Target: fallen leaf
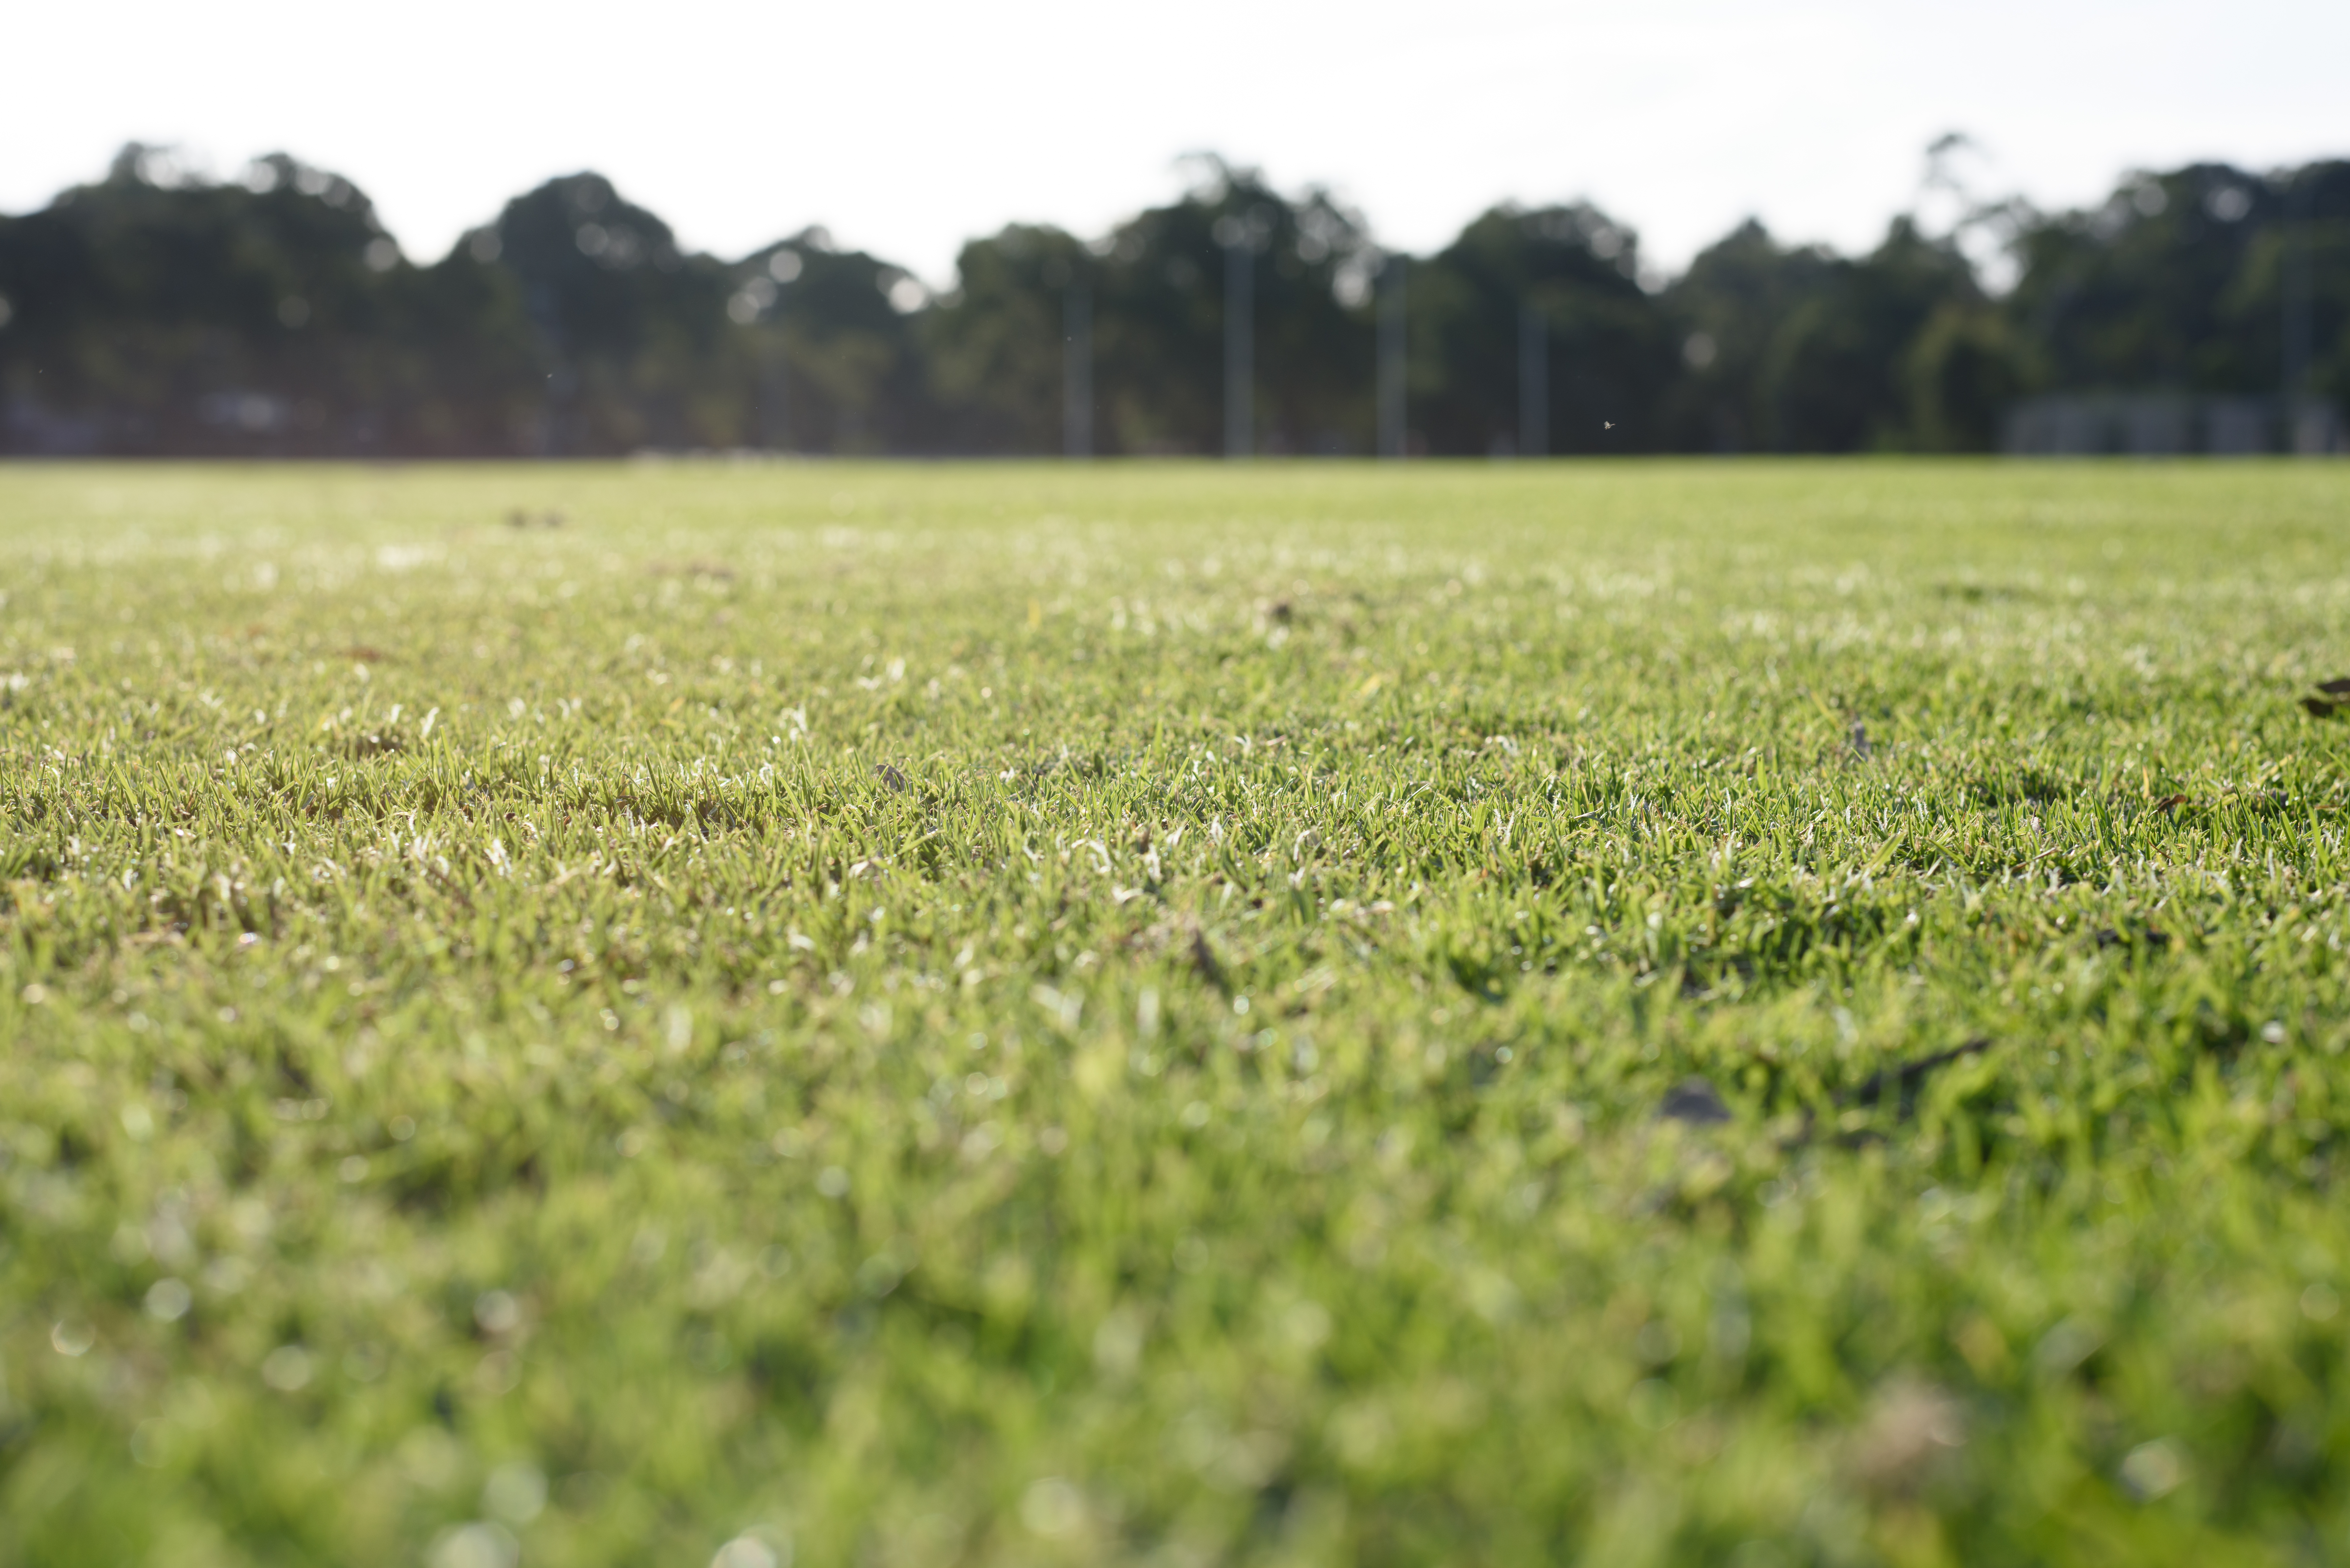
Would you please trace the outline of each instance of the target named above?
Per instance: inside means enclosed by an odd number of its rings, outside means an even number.
[[[1988,1037],[1978,1037],[1949,1049],[1873,1073],[1843,1098],[1847,1102],[1873,1106],[1880,1103],[1889,1090],[1898,1090],[1902,1114],[1907,1116],[1915,1090],[1930,1071],[1987,1050],[1992,1043]]]
[[[1659,1118],[1698,1125],[1718,1124],[1732,1120],[1732,1114],[1710,1082],[1700,1077],[1692,1076],[1677,1085],[1665,1095],[1658,1113]]]
[[[1225,989],[1224,976],[1212,948],[1203,931],[1194,928],[1191,933],[1190,959],[1194,970],[1204,981],[1221,990]]]

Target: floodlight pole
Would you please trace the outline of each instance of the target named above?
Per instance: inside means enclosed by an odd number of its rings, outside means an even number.
[[[2312,310],[2307,213],[2311,199],[2307,168],[2296,171],[2287,187],[2280,255],[2281,330],[2281,399],[2286,447],[2293,451],[2298,440],[2297,423],[2311,358]]]
[[[1225,244],[1224,358],[1224,454],[1229,461],[1251,457],[1253,448],[1253,249],[1249,234],[1243,232]]]
[[[770,348],[762,358],[764,364],[764,402],[767,405],[766,430],[768,450],[777,452],[790,452],[788,376],[788,358],[782,316],[784,281],[775,278],[777,288],[776,302],[766,318],[773,336]],[[774,264],[772,254],[767,266],[772,279]]]
[[[1378,276],[1378,375],[1377,396],[1378,456],[1398,461],[1405,456],[1408,438],[1407,416],[1406,262],[1401,254],[1384,257]]]
[[[1548,326],[1538,306],[1530,300],[1522,304],[1519,327],[1519,408],[1518,454],[1523,458],[1540,458],[1548,455]]]
[[[775,341],[766,359],[767,446],[771,452],[789,452],[788,368],[780,321],[775,326]]]
[[[1064,388],[1063,438],[1065,458],[1083,461],[1094,455],[1090,294],[1084,282],[1075,282],[1066,290],[1064,301]]]

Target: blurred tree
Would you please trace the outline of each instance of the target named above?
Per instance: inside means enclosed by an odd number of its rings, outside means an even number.
[[[1949,452],[1986,452],[1997,445],[2001,415],[2022,390],[2026,358],[2003,311],[1981,299],[1953,298],[1938,305],[1910,345],[1899,368],[1907,406],[1906,444],[1915,450]]]
[[[1207,156],[1195,161],[1200,177],[1181,200],[1121,223],[1107,239],[1088,273],[1095,293],[1096,385],[1106,451],[1130,453],[1211,453],[1222,446],[1224,266],[1227,245],[1243,246],[1253,270],[1255,450],[1269,453],[1336,453],[1367,450],[1371,441],[1373,339],[1367,307],[1371,246],[1361,218],[1318,188],[1286,200],[1252,171]]]
[[[2350,163],[2330,161],[2262,178],[2224,164],[2203,164],[2127,179],[2097,208],[2048,216],[2021,237],[2022,276],[2005,306],[2012,331],[2029,347],[2033,384],[2064,390],[2171,390],[2260,396],[2278,392],[2283,374],[2288,268],[2304,268],[2309,392],[2350,400]]]
[[[1907,451],[1926,444],[1902,375],[1929,321],[1948,305],[1977,303],[1981,296],[1968,262],[1951,246],[1926,239],[1907,217],[1896,220],[1879,249],[1861,260],[1834,259],[1775,330],[1762,367],[1760,402],[1768,412],[1771,445],[1784,452]]]
[[[511,294],[442,267],[421,272],[406,264],[356,185],[279,154],[257,161],[236,184],[210,184],[176,176],[156,149],[127,147],[103,182],[66,191],[44,213],[0,222],[0,289],[16,323],[0,335],[0,441],[15,448],[69,447],[96,452],[296,455],[347,452],[502,450],[534,379]]]
[[[1683,450],[1814,452],[1978,449],[1990,444],[1998,404],[2014,378],[2005,369],[2008,348],[1964,256],[1950,240],[1929,238],[1907,217],[1897,219],[1880,246],[1866,257],[1847,260],[1816,246],[1784,248],[1752,220],[1699,256],[1661,301],[1679,337],[1684,377],[1664,397],[1665,443]]]
[[[1253,343],[1249,450],[1271,453],[1371,451],[1378,358],[1369,284],[1382,259],[1361,217],[1319,189],[1285,197],[1253,171],[1201,156],[1190,190],[1089,243],[1048,225],[1015,225],[962,247],[957,286],[935,299],[906,271],[809,229],[733,263],[682,253],[667,225],[588,172],[520,195],[435,265],[412,265],[349,180],[274,153],[225,184],[192,177],[167,151],[129,146],[102,180],[62,192],[45,211],[0,221],[0,450],[220,455],[588,453],[751,445],[817,452],[1052,452],[1064,443],[1072,293],[1091,324],[1092,446],[1106,452],[1213,452],[1223,445],[1228,262],[1246,266]],[[2043,215],[1973,198],[1952,171],[1961,138],[1932,148],[1919,210],[1951,210],[1934,233],[1905,217],[1863,258],[1781,244],[1751,222],[1711,247],[1661,293],[1645,292],[1631,230],[1588,204],[1489,210],[1409,273],[1409,414],[1419,449],[1461,455],[1509,451],[1524,438],[1551,452],[1984,450],[2013,400],[2035,389],[2311,395],[2350,403],[2350,162],[2259,176],[2216,163],[2129,178],[2095,209]],[[1962,247],[1996,227],[2019,268],[2012,291],[1989,295]]]
[[[951,451],[1040,455],[1061,450],[1066,300],[1072,289],[1097,292],[1102,272],[1097,259],[1076,238],[1051,226],[1016,224],[963,246],[957,259],[957,288],[941,298],[920,324],[935,393],[945,412],[947,446]]]
[[[1661,400],[1662,444],[1677,450],[1729,452],[1772,449],[1781,426],[1764,377],[1776,332],[1806,301],[1822,293],[1835,259],[1822,247],[1783,247],[1757,222],[1751,220],[1696,256],[1688,271],[1665,291],[1659,302],[1678,345],[1684,373]]]
[[[2054,215],[2031,228],[2021,240],[2023,272],[2009,303],[2012,317],[2035,346],[2038,381],[2065,389],[2269,390],[2274,384],[2277,338],[2272,324],[2265,345],[2246,344],[2226,330],[2220,306],[2230,281],[2242,269],[2258,229],[2276,220],[2281,206],[2263,182],[2224,165],[2198,165],[2166,175],[2127,180],[2095,209]]]
[[[2324,399],[2340,409],[2350,409],[2350,161],[2327,161],[2284,171],[2272,180],[2281,195],[2279,222],[2257,238],[2223,302],[2223,313],[2241,333],[2251,337],[2255,321],[2273,321],[2280,328],[2280,389],[2289,396]]]
[[[1588,203],[1537,209],[1494,208],[1473,221],[1452,244],[1410,272],[1409,423],[1431,453],[1480,455],[1514,452],[1519,439],[1523,334],[1539,331],[1547,407],[1544,451],[1560,454],[1657,450],[1666,440],[1657,417],[1660,396],[1676,371],[1669,321],[1638,283],[1638,235]]]
[[[926,366],[915,323],[930,296],[910,273],[860,251],[837,251],[826,230],[812,228],[757,252],[732,270],[733,287],[725,314],[751,330],[744,335],[762,369],[756,397],[764,443],[792,451],[850,455],[936,450],[940,426],[926,387]]]
[[[622,199],[604,176],[585,172],[554,180],[508,202],[485,240],[473,245],[515,276],[546,365],[545,406],[536,445],[559,456],[625,452],[643,447],[732,446],[747,440],[743,405],[756,372],[751,355],[728,334],[726,268],[707,257],[685,257],[663,221]]]

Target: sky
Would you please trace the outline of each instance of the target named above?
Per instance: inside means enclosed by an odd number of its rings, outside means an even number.
[[[0,213],[37,209],[65,186],[98,177],[124,141],[173,144],[220,178],[276,150],[354,180],[412,259],[434,260],[510,197],[554,175],[595,168],[671,224],[685,245],[733,257],[814,223],[944,285],[959,243],[1013,221],[1052,222],[1088,236],[1183,189],[1182,156],[1211,149],[1287,188],[1323,183],[1364,211],[1383,244],[1425,253],[1495,202],[1589,199],[1637,230],[1651,266],[1670,271],[1750,215],[1783,237],[1865,250],[1917,198],[1927,143],[1953,130],[1974,140],[1968,175],[1984,195],[2022,194],[2046,207],[2094,202],[2126,171],[2212,158],[2260,169],[2350,151],[2350,6],[2338,0],[1641,0],[1638,4],[1232,0],[1123,6],[1058,0],[892,0],[888,5],[427,0],[334,6],[276,0],[118,0],[108,5],[22,5],[5,23],[9,84],[0,98]]]

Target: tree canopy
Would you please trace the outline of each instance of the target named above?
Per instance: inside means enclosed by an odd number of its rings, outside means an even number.
[[[1990,448],[2014,401],[2037,391],[2297,394],[2350,403],[2350,162],[2259,174],[2214,163],[2130,176],[2095,208],[2050,213],[1979,203],[1947,233],[1907,213],[1863,256],[1785,243],[1749,221],[1668,280],[1643,270],[1636,230],[1588,203],[1494,207],[1430,256],[1392,256],[1361,214],[1319,187],[1284,193],[1252,170],[1204,157],[1187,192],[1089,239],[1045,223],[1014,223],[963,245],[951,286],[933,293],[904,268],[807,229],[733,261],[684,251],[665,222],[591,171],[558,178],[516,198],[437,262],[406,257],[353,180],[273,153],[226,183],[188,179],[151,149],[130,146],[103,177],[0,224],[0,451],[189,455],[594,455],[652,449],[749,448],[816,453],[1050,453],[1067,441],[1072,336],[1079,339],[1090,447],[1105,454],[1208,453],[1223,448],[1227,318],[1235,280],[1245,286],[1253,356],[1251,449],[1266,453],[1365,453],[1377,439],[1377,276],[1399,260],[1409,281],[1404,379],[1410,449],[1441,455],[1541,452],[1969,451]],[[1991,288],[1971,236],[1996,223],[2006,286]]]

